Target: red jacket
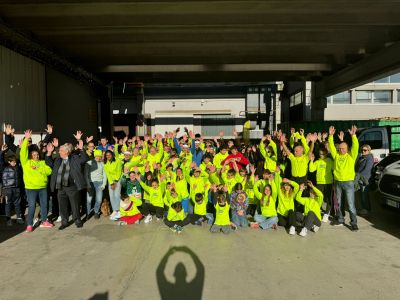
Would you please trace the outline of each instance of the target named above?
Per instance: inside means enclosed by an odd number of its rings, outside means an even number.
[[[225,161],[226,161],[233,158],[239,159],[236,162],[237,165],[240,171],[241,167],[242,168],[246,167],[249,163],[249,161],[242,153],[238,152],[235,155],[231,154],[225,159],[220,163],[223,165],[224,165]],[[231,162],[229,162],[229,167],[233,169],[233,163]]]

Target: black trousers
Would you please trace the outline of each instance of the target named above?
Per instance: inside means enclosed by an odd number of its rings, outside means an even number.
[[[58,190],[57,196],[59,204],[59,212],[61,217],[61,221],[62,225],[67,225],[68,221],[69,212],[68,211],[68,202],[71,206],[72,216],[75,224],[81,224],[80,213],[80,192],[75,185],[71,185],[73,186],[63,187]]]
[[[304,227],[308,230],[310,230],[314,225],[319,227],[321,226],[321,222],[313,211],[309,211],[306,217],[304,214],[297,212],[296,214],[296,218],[297,222],[301,223],[303,227]]]
[[[205,215],[201,215],[193,214],[188,216],[190,216],[190,223],[194,225],[196,225],[197,222],[203,222],[208,220]]]
[[[332,191],[333,185],[331,184],[317,184],[317,189],[319,189],[323,194],[323,200],[326,204],[326,206],[325,213],[330,214],[331,214],[332,202]]]
[[[289,210],[288,215],[287,217],[281,216],[283,215],[278,214],[278,225],[280,226],[287,227],[296,226],[296,214],[293,210]]]
[[[157,218],[163,218],[164,208],[162,207],[153,206],[152,204],[148,203],[143,203],[142,206],[142,213],[145,217],[146,216],[150,214],[154,215],[155,214]]]
[[[20,188],[15,187],[13,188],[4,188],[3,190],[3,194],[5,197],[5,209],[6,217],[9,218],[11,217],[11,211],[12,205],[14,205],[15,213],[16,211],[17,218],[22,218],[21,203],[21,199]]]
[[[190,217],[187,216],[184,220],[180,221],[170,221],[166,218],[165,217],[164,222],[168,227],[171,227],[169,228],[176,226],[174,225],[180,226],[182,227],[187,225],[189,224],[191,220],[190,221]]]

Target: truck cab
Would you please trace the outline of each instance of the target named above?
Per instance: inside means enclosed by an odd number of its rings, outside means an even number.
[[[366,144],[370,145],[372,150],[371,152],[373,155],[375,164],[380,161],[392,152],[400,150],[400,126],[379,126],[377,127],[362,128],[357,131],[357,135],[360,146],[360,150],[362,145]]]

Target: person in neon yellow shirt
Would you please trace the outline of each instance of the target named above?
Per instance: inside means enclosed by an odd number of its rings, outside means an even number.
[[[181,202],[175,202],[170,205],[168,211],[167,218],[164,219],[164,222],[173,232],[180,233],[183,231],[183,227],[189,224],[190,222],[190,217],[185,214]]]
[[[139,224],[139,220],[143,217],[138,208],[138,207],[142,205],[142,201],[141,199],[134,196],[129,196],[125,194],[124,193],[121,197],[120,206],[120,211],[121,217],[119,220],[119,225],[124,225]]]
[[[231,233],[231,223],[229,215],[230,206],[227,191],[227,187],[224,187],[224,191],[216,191],[216,187],[213,185],[213,199],[215,210],[215,219],[214,224],[210,227],[210,232],[215,233],[221,232],[221,231],[225,234]]]
[[[272,180],[264,186],[263,194],[256,190],[255,195],[260,202],[261,215],[257,213],[254,217],[256,223],[251,224],[251,228],[256,228],[267,229],[271,228],[275,230],[277,229],[278,218],[277,216],[276,207],[277,189],[275,184]]]
[[[328,151],[324,148],[320,148],[319,153],[320,158],[314,162],[314,154],[310,153],[310,158],[309,171],[312,172],[316,171],[316,177],[317,189],[323,193],[323,199],[326,204],[325,213],[322,220],[325,223],[329,221],[329,217],[332,205],[331,206],[332,200],[333,172],[333,162],[332,158],[328,156]]]
[[[148,185],[141,180],[141,176],[137,174],[136,178],[140,183],[142,187],[149,195],[149,203],[144,203],[142,206],[142,211],[145,216],[144,223],[146,224],[152,221],[152,214],[155,214],[158,221],[163,218],[164,206],[164,195],[166,186],[165,179],[163,175],[160,176],[160,182],[156,179],[151,179],[151,186]]]
[[[202,193],[197,193],[194,198],[194,212],[192,216],[191,217],[191,223],[194,225],[202,225],[203,222],[207,222],[208,219],[207,214],[208,194],[209,188],[207,187],[205,191]]]
[[[267,136],[263,136],[261,140],[259,145],[259,149],[261,154],[264,158],[265,162],[264,165],[264,169],[268,169],[272,172],[274,172],[276,168],[277,158],[277,148],[276,143],[271,139],[273,138],[269,135],[265,135]],[[268,141],[268,145],[266,148],[263,141],[267,140]]]
[[[110,200],[113,211],[110,217],[111,220],[116,220],[120,218],[120,210],[119,203],[120,205],[121,188],[121,184],[120,180],[123,173],[121,160],[115,158],[114,153],[110,150],[105,151],[105,160],[104,169],[107,177]]]
[[[342,195],[345,194],[347,202],[349,208],[351,229],[354,231],[358,230],[355,202],[354,186],[355,172],[355,163],[357,159],[359,147],[358,139],[356,135],[357,127],[353,125],[351,129],[348,130],[352,138],[352,145],[350,153],[348,145],[343,141],[340,143],[337,151],[335,146],[333,137],[335,133],[335,129],[332,125],[329,129],[328,145],[334,162],[334,169],[335,189],[337,200],[339,204],[338,217],[338,221],[336,225],[343,225],[344,221],[344,205],[342,206]]]
[[[304,214],[297,212],[296,217],[298,222],[301,222],[303,225],[303,227],[299,234],[301,236],[305,237],[308,231],[312,230],[317,233],[321,225],[321,214],[320,212],[323,201],[323,196],[322,192],[317,189],[309,180],[307,184],[310,190],[310,197],[302,197],[302,191],[306,188],[305,184],[301,184],[299,191],[296,196],[296,201],[300,202],[305,207]]]
[[[294,206],[294,200],[299,189],[299,185],[294,181],[284,178],[282,181],[281,187],[278,191],[278,207],[277,212],[279,221],[278,222],[279,225],[285,227],[289,227],[289,235],[295,235],[296,216]]]

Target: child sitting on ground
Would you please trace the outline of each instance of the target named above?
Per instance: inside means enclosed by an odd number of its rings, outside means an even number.
[[[194,225],[202,225],[202,223],[207,221],[208,220],[207,215],[208,193],[209,189],[208,190],[208,186],[206,186],[206,190],[202,193],[196,193],[195,197],[194,198],[194,213],[191,217],[191,223]]]
[[[241,227],[248,227],[247,213],[248,203],[248,199],[246,194],[243,190],[243,187],[241,183],[237,183],[234,187],[232,194],[230,196],[231,202],[230,202],[233,227],[235,229],[240,226]]]
[[[186,216],[183,209],[182,208],[182,203],[180,202],[175,202],[170,205],[168,210],[168,214],[166,219],[164,219],[164,222],[173,232],[180,233],[183,231],[183,227],[190,223],[190,218]]]
[[[311,181],[308,181],[307,184],[310,190],[309,193],[309,197],[302,197],[302,193],[307,187],[303,184],[300,185],[300,189],[296,196],[296,201],[303,205],[304,205],[304,214],[299,212],[296,213],[296,217],[297,221],[302,223],[303,227],[299,235],[305,237],[310,230],[317,232],[321,225],[321,208],[323,201],[323,196],[322,192],[313,185]]]
[[[139,220],[143,217],[138,208],[142,204],[142,200],[133,196],[129,196],[125,194],[121,196],[120,207],[120,211],[121,217],[119,220],[119,225],[124,225],[139,224]]]
[[[229,214],[230,207],[227,195],[227,187],[225,186],[223,191],[216,191],[216,186],[213,187],[214,192],[213,194],[213,198],[215,209],[215,220],[213,225],[211,226],[210,231],[213,233],[217,233],[222,231],[223,233],[227,234],[231,232],[231,223],[230,219]]]

